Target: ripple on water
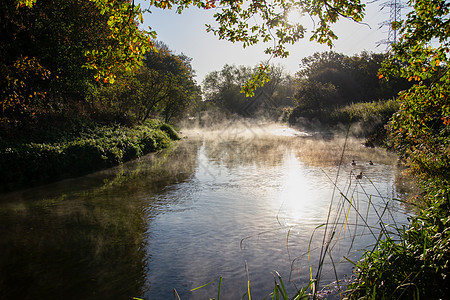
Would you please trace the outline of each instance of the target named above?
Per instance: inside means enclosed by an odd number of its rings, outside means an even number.
[[[117,173],[101,178],[101,173],[80,178],[76,193],[77,179],[61,183],[56,192],[55,186],[27,192],[27,198],[1,202],[0,213],[6,218],[0,218],[0,231],[2,235],[0,263],[15,271],[1,274],[0,287],[2,282],[38,283],[51,288],[52,294],[67,295],[64,284],[57,286],[53,283],[64,273],[64,282],[81,293],[72,295],[72,299],[120,298],[117,293],[127,286],[122,298],[141,297],[148,299],[172,299],[174,287],[183,299],[208,299],[217,295],[217,282],[193,293],[189,290],[223,276],[221,299],[240,299],[246,291],[249,278],[253,299],[263,299],[273,288],[273,270],[278,271],[292,291],[291,279],[301,287],[309,277],[309,265],[315,268],[322,245],[325,226],[318,228],[326,219],[335,188],[333,203],[346,217],[349,210],[348,202],[340,198],[340,192],[349,193],[348,200],[362,208],[374,226],[378,223],[377,214],[366,210],[368,194],[372,206],[382,210],[385,200],[396,196],[396,164],[391,157],[379,155],[378,150],[362,148],[359,140],[346,144],[350,152],[345,158],[335,187],[334,183],[338,167],[333,157],[341,158],[334,152],[342,150],[343,139],[321,142],[296,129],[277,126],[243,132],[247,139],[238,141],[235,135],[217,136],[222,130],[181,141],[177,148],[117,169]],[[358,249],[372,241],[368,230],[355,233],[354,227],[333,227],[343,242],[331,244],[337,263],[346,255],[351,242]],[[26,298],[45,298],[46,294],[39,286],[28,284],[26,291],[18,290],[10,295],[22,295]],[[392,214],[385,215],[405,218],[404,209],[392,201]],[[56,253],[65,253],[72,260],[51,263]],[[339,264],[338,271],[341,275],[352,270],[348,265]],[[41,267],[50,263],[52,267],[44,269],[47,276],[36,277]],[[355,224],[358,216],[350,209],[349,224]],[[342,225],[345,220],[334,214],[331,218]],[[361,170],[364,175],[360,181],[354,179]],[[374,166],[366,165],[369,159],[375,162]],[[356,167],[350,164],[352,158],[357,161]],[[225,136],[232,136],[233,142],[226,140]],[[139,289],[142,295],[130,293]],[[139,286],[142,277],[146,282]]]

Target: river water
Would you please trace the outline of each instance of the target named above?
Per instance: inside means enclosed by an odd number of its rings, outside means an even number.
[[[352,266],[346,259],[357,260],[364,249],[372,247],[382,226],[394,232],[393,225],[398,226],[407,222],[408,212],[401,203],[391,199],[404,197],[396,157],[380,149],[369,149],[362,146],[360,140],[335,137],[321,138],[285,127],[228,123],[215,130],[184,131],[185,138],[172,148],[108,170],[48,185],[0,195],[0,299],[130,299],[135,296],[144,299],[174,299],[174,292],[182,299],[206,299],[217,297],[219,280],[222,276],[220,299],[248,299],[248,285],[252,299],[262,299],[274,289],[274,279],[278,273],[291,294],[309,283],[309,278],[320,274],[319,289],[339,279],[351,278]],[[199,290],[189,291],[211,281],[215,281]],[[323,256],[323,263],[319,273],[319,262]],[[355,178],[362,171],[362,179]]]

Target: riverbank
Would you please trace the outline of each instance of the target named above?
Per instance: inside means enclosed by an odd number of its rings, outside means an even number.
[[[338,130],[345,131],[350,125],[350,133],[354,136],[367,139],[365,145],[370,147],[379,146],[386,147],[387,135],[386,126],[392,116],[399,108],[399,103],[394,99],[388,100],[382,100],[367,102],[353,103],[345,106],[331,107],[319,109],[306,109],[299,106],[290,110],[286,110],[286,116],[282,117],[292,126],[297,127],[307,131],[314,131],[318,130],[327,131],[334,131]]]
[[[80,124],[71,124],[66,127],[55,128],[49,131],[36,132],[20,138],[10,137],[0,139],[0,170],[1,182],[0,191],[7,191],[18,187],[42,184],[66,178],[84,175],[99,170],[117,165],[126,161],[138,158],[148,153],[157,151],[169,147],[173,141],[180,139],[178,135],[171,126],[156,120],[149,120],[140,125],[131,126],[117,125],[104,125],[92,122]]]

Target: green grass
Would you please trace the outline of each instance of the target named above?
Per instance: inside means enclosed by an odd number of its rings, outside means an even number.
[[[435,205],[423,210],[413,218],[407,229],[400,229],[401,238],[398,242],[388,237],[381,239],[374,249],[366,252],[356,266],[357,272],[357,279],[348,287],[348,299],[441,299],[450,293],[450,217],[448,211],[448,204],[443,205]]]
[[[345,123],[349,121],[352,122],[362,122],[367,123],[376,121],[385,122],[398,110],[399,106],[398,102],[393,99],[389,100],[377,101],[369,102],[353,103],[353,104],[338,108],[331,113],[331,122],[340,122]]]
[[[369,137],[375,134],[380,134],[380,131],[385,131],[384,126],[392,116],[399,108],[399,103],[394,99],[388,100],[381,100],[369,102],[365,102],[353,103],[345,106],[324,108],[320,109],[311,108],[305,109],[298,107],[292,110],[288,118],[291,125],[312,126],[314,130],[316,126],[334,129],[338,125],[345,125],[352,124],[354,128],[354,134],[361,137]],[[381,139],[386,138],[383,133]],[[380,144],[377,140],[375,144]]]
[[[23,140],[3,139],[0,144],[0,169],[2,188],[6,189],[16,186],[28,186],[34,184],[47,182],[64,178],[82,175],[105,168],[117,165],[123,162],[137,158],[148,153],[157,151],[168,147],[173,140],[180,139],[175,131],[168,125],[152,119],[139,126],[129,127],[114,125],[105,126],[92,124],[82,127],[70,127],[66,131],[59,129],[40,138],[35,135],[30,135],[31,143]]]

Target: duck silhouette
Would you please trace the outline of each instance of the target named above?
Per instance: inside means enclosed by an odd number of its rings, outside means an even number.
[[[356,179],[362,179],[363,174],[361,171],[357,176],[356,174]]]
[[[352,161],[352,165],[356,165],[356,163],[353,159]]]
[[[373,165],[373,163],[370,159],[369,164],[369,165]]]

